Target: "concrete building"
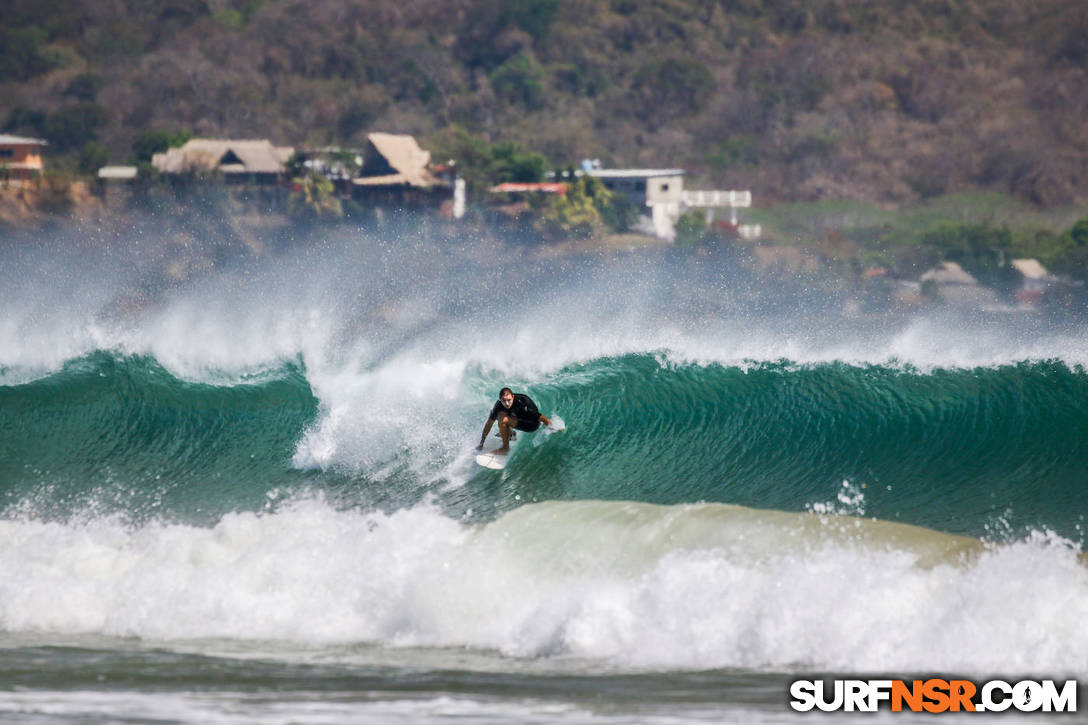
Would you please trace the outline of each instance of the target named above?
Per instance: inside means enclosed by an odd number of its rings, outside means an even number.
[[[671,239],[675,236],[675,224],[683,209],[683,178],[686,172],[682,169],[612,169],[590,168],[584,172],[598,179],[612,192],[623,196],[643,211],[648,208],[652,231],[656,236]]]
[[[752,196],[750,191],[684,190],[685,170],[676,168],[654,169],[602,169],[597,160],[583,160],[580,173],[585,173],[598,179],[613,193],[621,195],[641,210],[648,219],[644,230],[660,238],[671,239],[675,238],[675,224],[684,211],[695,208],[705,209],[709,226],[715,208],[727,207],[731,209],[731,223],[743,238],[758,238],[761,233],[761,228],[738,224],[736,208],[751,206]]]

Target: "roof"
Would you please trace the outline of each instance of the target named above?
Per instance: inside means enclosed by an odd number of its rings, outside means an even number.
[[[1043,279],[1048,276],[1048,272],[1038,260],[1031,258],[1019,259],[1012,260],[1011,264],[1020,274],[1029,279]]]
[[[489,190],[493,193],[536,192],[565,194],[568,186],[564,183],[531,183],[505,182],[494,186]]]
[[[47,145],[46,141],[42,139],[23,137],[5,134],[0,134],[0,145]]]
[[[284,165],[294,152],[293,147],[277,147],[267,140],[237,140],[191,139],[183,145],[153,156],[152,163],[155,168],[165,173],[179,173],[191,170],[221,170],[225,173],[282,173]]]
[[[946,261],[922,275],[920,279],[924,282],[931,279],[940,284],[949,284],[976,285],[977,281],[958,264],[954,262],[948,262]]]
[[[592,176],[600,178],[647,178],[680,176],[687,172],[683,169],[639,169],[595,169],[585,172]]]
[[[373,147],[397,173],[389,175],[365,176],[354,179],[352,183],[362,186],[408,185],[427,188],[439,182],[428,169],[430,158],[430,152],[422,149],[413,136],[383,133],[368,133],[368,141]]]
[[[97,176],[101,179],[118,179],[127,180],[136,178],[138,170],[136,166],[106,166],[99,169]]]
[[[402,174],[359,177],[352,179],[353,184],[359,186],[385,186],[412,185],[408,177]]]

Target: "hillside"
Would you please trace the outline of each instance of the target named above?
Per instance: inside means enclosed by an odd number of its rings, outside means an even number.
[[[148,130],[187,131],[210,136],[263,137],[293,145],[356,144],[372,129],[414,133],[441,153],[448,129],[458,127],[492,142],[508,140],[544,154],[551,164],[566,165],[591,156],[613,165],[688,167],[699,186],[752,188],[762,201],[844,199],[902,203],[972,188],[1003,192],[1044,207],[1088,202],[1088,6],[1080,0],[885,0],[722,0],[714,4],[695,0],[478,0],[376,0],[360,3],[337,0],[97,0],[91,4],[51,0],[7,0],[0,37],[0,122],[9,132],[45,135],[70,164],[129,160],[135,139]]]

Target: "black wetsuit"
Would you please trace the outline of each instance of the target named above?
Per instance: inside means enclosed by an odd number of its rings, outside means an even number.
[[[517,419],[515,429],[530,432],[537,430],[540,425],[540,413],[536,405],[526,394],[514,394],[514,400],[510,408],[506,408],[501,401],[496,401],[491,412],[489,420],[494,422],[502,413],[509,413]]]

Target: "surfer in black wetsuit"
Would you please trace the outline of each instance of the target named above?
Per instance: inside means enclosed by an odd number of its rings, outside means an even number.
[[[537,430],[542,422],[546,426],[551,426],[551,420],[539,412],[537,406],[527,395],[514,393],[509,387],[503,387],[500,392],[498,400],[493,407],[482,433],[481,441],[476,450],[482,450],[493,423],[498,422],[502,445],[496,452],[503,453],[509,451],[509,442],[515,429],[530,432]]]

